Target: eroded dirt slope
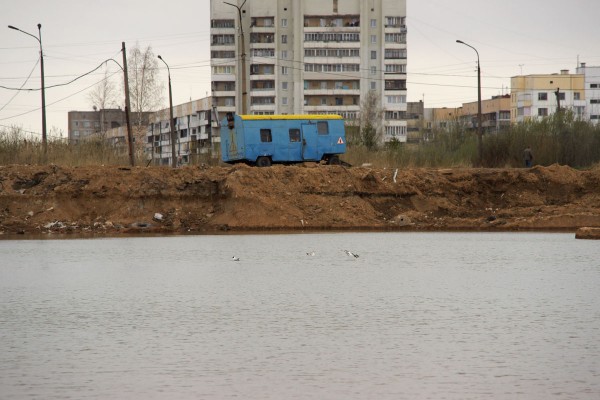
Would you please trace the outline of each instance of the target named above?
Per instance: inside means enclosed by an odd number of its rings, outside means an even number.
[[[296,166],[276,166],[269,168],[255,168],[244,166],[207,168],[189,167],[175,169],[152,167],[120,168],[116,167],[0,166],[0,231],[5,235],[47,233],[87,233],[114,234],[134,232],[152,232],[195,233],[228,230],[299,230],[328,229],[351,230],[357,229],[396,230],[538,230],[557,229],[574,231],[581,226],[600,227],[600,170],[580,171],[558,165],[528,169],[422,169],[392,170],[307,164]]]

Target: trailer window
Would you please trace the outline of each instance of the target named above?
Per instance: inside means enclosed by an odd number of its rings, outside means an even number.
[[[319,135],[328,135],[329,131],[328,130],[328,122],[324,121],[320,121],[318,122],[317,123],[317,130]]]
[[[289,134],[290,142],[300,142],[301,137],[299,129],[289,129]]]
[[[261,142],[272,142],[272,140],[271,129],[260,129],[260,134]]]

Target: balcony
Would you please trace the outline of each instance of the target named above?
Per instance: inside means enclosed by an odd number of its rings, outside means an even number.
[[[305,15],[304,20],[304,25],[305,29],[316,28],[360,28],[360,15],[337,15],[333,16],[329,15],[323,16],[315,15],[311,16],[309,15]]]
[[[306,105],[302,108],[304,108],[304,112],[321,112],[325,113],[325,112],[329,113],[344,112],[356,112],[360,111],[360,106],[358,105],[334,106],[328,105]]]
[[[252,104],[250,107],[250,111],[253,112],[257,111],[258,112],[274,112],[277,105],[273,104]]]
[[[304,89],[303,94],[310,96],[336,96],[334,95],[340,96],[353,95],[360,96],[360,89],[358,88],[355,89],[351,88],[343,89],[345,88],[329,89],[315,88],[313,89]]]

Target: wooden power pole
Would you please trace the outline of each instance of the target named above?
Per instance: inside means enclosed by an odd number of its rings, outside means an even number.
[[[134,166],[133,137],[131,125],[130,110],[130,101],[128,79],[128,70],[127,63],[125,42],[122,42],[123,63],[124,75],[125,105],[126,118],[128,138],[128,144],[130,164],[132,166]]]

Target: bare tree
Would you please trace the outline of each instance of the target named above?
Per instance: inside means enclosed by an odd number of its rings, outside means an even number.
[[[363,99],[361,103],[361,109],[359,118],[360,128],[360,140],[362,144],[370,150],[376,148],[379,143],[380,143],[382,134],[381,130],[383,111],[380,105],[380,100],[376,91],[370,90]]]
[[[137,118],[136,125],[142,125],[142,112],[155,111],[160,108],[163,101],[163,86],[157,77],[158,69],[157,57],[153,53],[151,46],[142,51],[138,43],[129,50],[127,62],[128,67],[129,89],[130,93],[131,111],[137,113]]]
[[[92,90],[88,94],[88,99],[94,109],[100,110],[100,132],[103,133],[107,130],[104,123],[104,110],[110,108],[118,107],[118,98],[119,92],[114,83],[110,78],[112,75],[106,67],[104,74],[104,79],[94,86]]]
[[[92,105],[100,109],[106,109],[112,107],[116,107],[118,103],[117,98],[119,92],[114,83],[110,78],[112,75],[107,68],[104,73],[104,78],[96,85],[93,88],[88,94],[88,99]]]

